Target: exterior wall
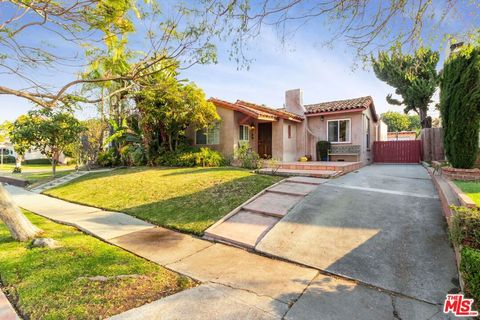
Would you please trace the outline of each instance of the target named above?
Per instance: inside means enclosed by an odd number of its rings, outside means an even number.
[[[283,119],[279,119],[279,121],[276,121],[272,123],[272,158],[281,161],[285,161],[283,158],[284,147],[283,144],[284,125],[284,121]]]
[[[283,127],[283,154],[282,161],[289,162],[293,161],[297,161],[299,157],[297,157],[297,127],[295,122],[284,120]],[[288,127],[290,126],[291,138],[288,137]]]
[[[220,125],[220,131],[219,144],[215,145],[198,145],[198,147],[207,147],[220,152],[224,155],[228,157],[232,157],[234,153],[235,146],[235,142],[238,142],[238,126],[234,126],[235,112],[229,109],[217,107],[217,112],[221,118]],[[197,146],[195,142],[196,136],[196,132],[195,128],[191,126],[186,131],[186,135],[189,141],[193,146]]]
[[[307,142],[307,154],[312,155],[313,159],[316,160],[316,143],[321,140],[327,140],[327,126],[328,120],[350,119],[351,123],[351,139],[350,143],[341,143],[341,145],[360,145],[361,154],[360,155],[359,160],[365,163],[370,163],[373,159],[373,142],[379,139],[376,133],[378,129],[377,122],[374,121],[370,109],[368,109],[363,112],[358,112],[329,115],[324,115],[323,120],[322,121],[320,116],[307,117],[309,131],[314,135],[308,133]],[[356,157],[352,156],[332,156],[330,160],[335,161],[341,160],[348,161],[357,161]],[[370,146],[366,146],[367,116],[370,122]]]

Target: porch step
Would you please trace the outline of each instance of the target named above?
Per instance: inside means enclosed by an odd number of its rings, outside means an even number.
[[[288,179],[266,190],[254,197],[247,203],[240,208],[233,211],[224,218],[205,231],[204,238],[222,242],[249,249],[254,249],[256,245],[280,219],[284,216],[307,195],[327,180],[322,179],[301,177],[293,180]]]
[[[329,179],[335,177],[343,173],[341,171],[323,170],[310,170],[288,169],[279,169],[274,171],[270,168],[263,168],[258,171],[264,174],[274,174],[282,176],[296,176],[311,177]]]

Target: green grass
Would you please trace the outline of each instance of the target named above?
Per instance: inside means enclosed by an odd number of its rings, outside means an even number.
[[[25,318],[34,319],[95,319],[104,318],[144,304],[193,286],[193,281],[131,254],[121,249],[84,234],[73,228],[57,224],[31,213],[26,212],[27,217],[36,225],[45,231],[44,237],[52,237],[60,243],[61,247],[55,249],[29,248],[28,244],[14,241],[10,236],[4,224],[0,223],[0,277],[3,289],[13,300]],[[85,278],[102,275],[110,278],[106,282],[93,281]],[[132,277],[113,278],[120,275],[136,275]]]
[[[245,201],[263,189],[282,179],[280,177],[260,175],[255,174],[243,169],[231,168],[132,168],[100,173],[93,173],[75,180],[71,183],[44,192],[53,196],[80,203],[116,211],[121,211],[158,225],[201,235],[205,229]]]
[[[50,165],[42,164],[34,164],[22,165],[22,173],[17,174],[13,174],[12,171],[16,164],[5,164],[0,166],[0,176],[5,176],[21,180],[26,180],[33,187],[37,185],[45,183],[49,181],[53,180],[52,170]],[[55,178],[59,178],[73,172],[75,168],[75,166],[68,165],[70,166],[57,166],[56,174]]]
[[[480,206],[480,182],[466,181],[454,181],[455,184],[465,193],[475,202],[477,206]]]

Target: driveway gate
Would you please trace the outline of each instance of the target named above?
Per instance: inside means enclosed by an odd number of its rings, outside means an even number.
[[[374,156],[374,162],[383,163],[419,163],[421,160],[421,140],[407,140],[405,141],[375,141],[373,146]]]

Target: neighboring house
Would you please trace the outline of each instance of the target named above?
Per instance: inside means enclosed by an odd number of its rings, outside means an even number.
[[[417,133],[414,131],[402,131],[398,132],[388,132],[387,136],[387,140],[390,141],[397,141],[416,140],[417,138]]]
[[[234,103],[214,98],[209,99],[216,107],[218,113],[222,120],[208,129],[196,130],[192,127],[187,129],[187,136],[194,146],[205,146],[217,150],[230,157],[234,156],[235,150],[241,143],[249,143],[250,147],[262,157],[275,159],[286,162],[296,161],[303,156],[311,156],[313,160],[321,160],[316,158],[316,143],[321,140],[329,140],[332,145],[329,161],[360,161],[366,163],[372,162],[373,156],[371,151],[373,142],[381,139],[381,124],[375,110],[373,100],[370,96],[352,99],[304,105],[301,90],[295,89],[286,92],[285,109],[275,109],[260,105],[238,100]]]
[[[17,159],[17,154],[14,150],[13,144],[10,141],[8,137],[7,137],[5,141],[1,143],[0,144],[0,152],[2,151],[6,152],[3,154],[13,156]],[[25,154],[22,159],[25,160],[48,159],[48,157],[44,155],[39,151],[32,148],[30,148]],[[70,159],[67,157],[62,153],[61,153],[58,160],[59,163],[64,164]]]

